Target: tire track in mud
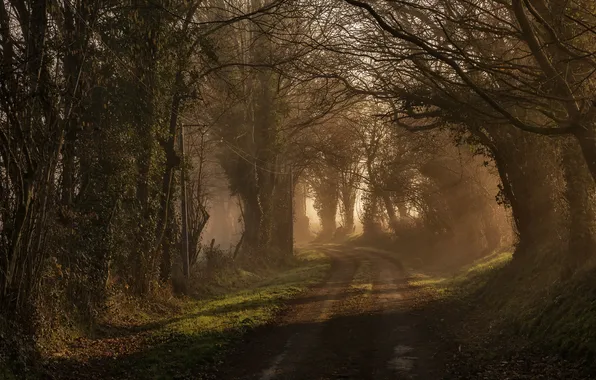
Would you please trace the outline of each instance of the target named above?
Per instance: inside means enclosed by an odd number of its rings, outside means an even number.
[[[346,288],[351,282],[356,269],[355,256],[334,249],[326,248],[325,252],[332,260],[329,275],[324,282],[303,295],[291,301],[274,326],[267,326],[251,333],[240,349],[230,357],[218,379],[266,380],[300,378],[293,375],[299,373],[308,352],[319,345],[320,332],[323,327],[323,323],[329,318],[334,305],[342,295],[342,290]]]
[[[417,355],[409,331],[413,322],[411,316],[399,314],[409,311],[407,300],[403,293],[408,286],[401,264],[397,261],[379,254],[354,249],[352,253],[357,258],[359,267],[370,264],[369,275],[371,290],[344,297],[334,307],[332,318],[326,322],[321,341],[323,346],[314,348],[309,356],[310,366],[302,370],[296,379],[390,379],[421,378],[422,372],[418,365],[418,360],[412,355]]]
[[[332,261],[331,269],[327,281],[291,302],[285,313],[266,331],[257,331],[251,334],[250,341],[228,363],[229,371],[217,379],[293,380],[304,379],[351,379],[355,380],[378,379],[436,379],[440,377],[433,362],[433,344],[426,332],[424,324],[411,311],[413,292],[408,286],[401,263],[393,257],[374,251],[342,247],[338,249],[325,248]]]
[[[371,379],[441,379],[441,365],[435,361],[435,350],[437,346],[434,336],[428,329],[424,320],[418,317],[413,310],[415,304],[416,291],[409,287],[406,274],[400,262],[389,255],[381,252],[365,251],[369,255],[376,256],[382,265],[378,283],[375,289],[377,303],[376,308],[380,315],[375,337],[377,355]]]
[[[356,257],[357,264],[356,274],[351,283],[342,290],[343,295],[333,308],[331,318],[325,321],[321,332],[320,345],[311,349],[307,354],[306,361],[309,365],[300,368],[298,372],[293,375],[292,379],[361,379],[368,378],[373,353],[371,335],[374,330],[374,319],[370,317],[369,312],[374,304],[373,289],[378,276],[378,269],[374,262],[355,252],[344,251],[344,254],[350,254]]]

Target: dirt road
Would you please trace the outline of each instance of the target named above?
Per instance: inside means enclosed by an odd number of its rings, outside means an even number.
[[[424,323],[411,309],[416,293],[407,286],[404,272],[399,262],[383,254],[363,249],[327,246],[323,248],[333,261],[328,278],[320,285],[293,301],[274,324],[253,332],[241,346],[226,361],[217,379],[273,380],[278,379],[439,379],[440,367],[435,357],[437,347]]]

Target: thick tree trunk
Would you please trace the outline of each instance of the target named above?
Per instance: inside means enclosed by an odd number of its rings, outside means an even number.
[[[354,214],[356,197],[355,196],[355,191],[350,184],[343,184],[341,187],[341,202],[343,210],[343,216],[342,214],[344,224],[343,228],[347,234],[353,233],[354,229]]]
[[[596,132],[593,127],[580,128],[582,127],[576,129],[574,134],[579,144],[585,162],[593,180],[596,181]]]
[[[594,250],[596,246],[593,229],[594,213],[593,206],[590,197],[594,192],[594,182],[582,157],[582,153],[572,140],[563,146],[562,162],[566,184],[565,197],[568,203],[569,221],[569,251],[567,263],[571,273],[578,267],[582,265],[588,258],[594,254]]]
[[[243,253],[251,255],[259,248],[260,231],[262,212],[260,205],[256,196],[256,194],[246,194],[242,196],[244,229],[242,247],[243,245]]]
[[[293,209],[293,184],[289,173],[278,177],[279,183],[276,185],[275,204],[272,210],[272,218],[275,221],[271,227],[272,231],[271,242],[272,247],[283,256],[289,256],[293,254],[293,226],[294,222]]]
[[[558,178],[561,174],[561,168],[551,152],[556,151],[556,145],[554,141],[546,137],[534,135],[509,128],[504,130],[491,132],[495,145],[494,157],[502,183],[502,191],[510,203],[519,241],[514,258],[519,258],[541,254],[545,252],[553,252],[561,249],[560,231],[562,216],[559,209],[553,203],[560,191],[556,185]],[[515,141],[507,134],[507,130],[514,136]]]
[[[355,228],[354,213],[355,205],[352,199],[350,199],[347,203],[343,203],[344,211],[344,221],[345,223],[344,227],[345,231],[349,234],[353,232]]]
[[[157,223],[155,245],[156,249],[160,246],[166,232],[169,215],[173,186],[174,172],[176,168],[180,167],[180,157],[176,154],[175,146],[178,123],[178,113],[180,109],[181,102],[181,98],[176,90],[172,102],[170,115],[169,128],[167,140],[161,144],[164,150],[166,158],[166,162],[162,182],[162,190],[160,196],[160,208]],[[178,89],[181,85],[181,73],[178,72],[176,78],[175,89]]]
[[[318,177],[312,184],[315,195],[315,205],[321,226],[321,230],[317,237],[321,239],[328,239],[333,237],[336,232],[337,227],[336,222],[339,200],[339,173],[332,166],[324,166],[317,175]]]
[[[528,254],[531,249],[537,248],[542,239],[546,240],[543,227],[547,227],[548,222],[545,217],[548,213],[547,209],[552,207],[551,202],[546,201],[547,195],[534,191],[536,185],[527,174],[526,170],[514,162],[506,164],[508,181],[511,186],[515,203],[512,203],[512,210],[517,228],[519,242],[516,256]]]
[[[379,197],[374,193],[368,193],[367,197],[364,203],[363,233],[364,235],[375,236],[381,232],[381,226],[379,222],[380,209],[379,202]]]
[[[397,232],[399,222],[397,216],[393,202],[390,197],[390,193],[386,191],[382,191],[381,196],[388,216],[390,228],[394,233]]]
[[[295,205],[294,210],[294,234],[297,241],[305,241],[310,240],[311,236],[310,232],[309,219],[306,213],[306,186],[300,182],[295,185],[294,202]]]
[[[274,217],[276,203],[277,199],[275,179],[274,175],[271,173],[264,173],[262,170],[259,174],[259,194],[258,196],[261,213],[259,231],[259,237],[258,246],[262,248],[267,248],[271,247],[273,231]]]
[[[169,215],[162,243],[162,252],[160,264],[160,280],[166,284],[170,279],[172,274],[173,252],[175,245],[175,237],[174,232],[175,222],[172,217],[173,213],[173,205],[170,203],[169,207],[170,209]]]
[[[495,163],[501,182],[501,190],[504,198],[501,202],[507,202],[510,207],[514,225],[519,240],[524,241],[530,236],[529,231],[531,224],[530,218],[524,217],[525,210],[524,209],[513,190],[511,179],[512,174],[507,161],[502,158],[499,152],[494,152],[493,156],[494,156]]]
[[[562,248],[560,236],[562,216],[559,209],[553,204],[559,191],[556,185],[562,169],[552,153],[557,151],[555,142],[547,137],[540,136],[521,131],[512,126],[503,125],[499,128],[493,128],[483,131],[475,127],[470,129],[483,145],[491,150],[501,182],[501,195],[506,199],[500,200],[510,205],[514,224],[518,238],[518,242],[514,258],[532,257],[544,252],[553,252]]]
[[[337,207],[337,197],[327,196],[321,202],[321,209],[319,215],[321,222],[321,231],[320,236],[323,238],[329,238],[333,236],[335,232],[337,227],[336,223]]]

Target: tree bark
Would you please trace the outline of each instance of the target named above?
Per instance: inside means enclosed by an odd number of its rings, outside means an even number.
[[[395,211],[395,207],[392,200],[391,201],[390,193],[386,191],[382,191],[381,197],[385,206],[386,211],[388,216],[390,227],[395,234],[397,231],[399,222]]]
[[[182,101],[181,97],[179,93],[182,79],[181,73],[179,70],[176,75],[175,87],[175,92],[173,96],[171,108],[168,135],[167,140],[161,144],[164,150],[166,157],[166,162],[163,175],[162,184],[162,190],[160,196],[160,209],[157,224],[156,231],[155,250],[161,245],[165,232],[168,220],[173,186],[174,170],[180,167],[180,158],[176,153],[175,147],[178,122],[178,114]]]
[[[565,197],[568,205],[569,219],[569,251],[567,263],[568,269],[571,272],[583,264],[589,257],[593,255],[596,244],[593,231],[594,211],[590,196],[594,191],[593,181],[583,161],[581,151],[572,140],[571,141],[563,146],[562,162],[566,184],[565,191]]]
[[[578,142],[581,149],[582,154],[593,181],[596,181],[596,133],[591,125],[587,127],[579,127],[574,130],[574,135]]]
[[[296,190],[294,194],[294,200],[295,204],[294,213],[294,234],[297,241],[304,241],[309,240],[310,236],[309,218],[306,214],[306,194],[305,185],[300,182],[296,184]]]

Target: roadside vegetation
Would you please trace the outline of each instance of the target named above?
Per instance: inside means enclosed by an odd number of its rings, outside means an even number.
[[[500,252],[483,258],[467,265],[455,274],[443,276],[415,273],[409,279],[409,284],[421,292],[423,301],[418,305],[423,314],[446,343],[446,352],[453,354],[447,359],[449,374],[447,378],[467,378],[502,379],[505,375],[517,379],[588,379],[595,372],[594,359],[596,352],[596,330],[594,326],[596,319],[595,294],[591,290],[594,271],[588,269],[569,278],[561,279],[556,268],[521,272],[512,262],[512,253]]]
[[[72,342],[81,345],[82,358],[96,346],[94,357],[120,356],[85,367],[106,370],[141,361],[145,377],[157,371],[146,357],[171,357],[174,366],[192,352],[209,362],[235,333],[269,321],[279,302],[308,284],[312,266],[295,267],[295,243],[345,241],[401,252],[404,266],[432,276],[417,279],[450,310],[471,336],[501,337],[511,351],[543,350],[586,362],[594,356],[594,263],[596,259],[596,11],[595,0],[142,0],[5,0],[0,2],[0,370],[22,379],[43,367],[67,377],[81,363]],[[112,340],[130,340],[121,351],[101,348]],[[474,262],[470,270],[453,279],[438,280]],[[279,281],[248,290],[284,269]],[[364,279],[355,293],[370,291]],[[372,277],[365,266],[356,278]],[[52,352],[65,358],[44,362]],[[509,256],[492,255],[508,246]]]
[[[42,359],[43,366],[29,373],[28,378],[73,379],[89,378],[116,379],[197,379],[216,378],[217,367],[223,357],[247,332],[270,323],[275,317],[286,301],[319,282],[325,277],[329,267],[327,258],[320,250],[302,250],[294,261],[281,268],[260,269],[254,273],[232,268],[218,275],[207,288],[202,288],[201,293],[183,298],[164,295],[140,302],[134,298],[121,296],[111,301],[110,308],[91,334],[74,337],[66,341],[51,344]],[[231,275],[237,280],[232,283],[228,280]],[[7,371],[4,376],[10,379]]]

